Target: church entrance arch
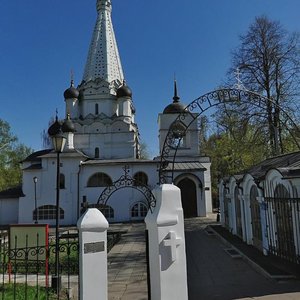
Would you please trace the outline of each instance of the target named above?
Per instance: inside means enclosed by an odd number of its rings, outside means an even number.
[[[181,192],[181,198],[184,216],[186,218],[197,217],[197,192],[196,185],[194,181],[187,177],[181,179],[176,185],[180,188]]]
[[[199,97],[186,106],[184,111],[180,112],[169,128],[161,151],[159,171],[159,184],[168,183],[173,183],[174,179],[174,168],[177,152],[191,124],[198,119],[200,115],[212,108],[222,104],[238,102],[241,104],[250,105],[254,107],[265,108],[267,104],[271,102],[276,107],[281,111],[285,119],[284,123],[281,123],[282,127],[286,128],[297,146],[300,150],[300,145],[294,132],[300,132],[299,128],[290,116],[276,103],[272,100],[256,93],[243,89],[230,88],[228,89],[221,89],[210,92]]]

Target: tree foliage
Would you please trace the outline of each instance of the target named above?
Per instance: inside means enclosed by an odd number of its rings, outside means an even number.
[[[150,155],[148,146],[143,140],[140,145],[140,159],[150,159]]]
[[[20,161],[29,155],[33,150],[18,142],[18,138],[12,134],[9,124],[5,120],[0,119],[0,190],[2,190],[19,185],[21,182],[22,173],[21,175]]]
[[[299,37],[298,33],[288,33],[279,22],[270,20],[265,16],[257,17],[246,33],[240,36],[240,45],[233,51],[232,66],[229,72],[232,74],[236,69],[240,69],[240,78],[246,89],[256,92],[272,100],[267,102],[265,108],[253,110],[249,113],[262,116],[266,125],[266,132],[268,140],[268,144],[273,155],[286,152],[284,141],[285,129],[283,124],[288,121],[282,113],[281,107],[293,117],[297,114],[297,106],[295,102],[299,94],[300,56]]]
[[[236,114],[224,115],[220,117],[213,116],[218,120],[217,130],[207,138],[203,137],[203,133],[206,135],[204,131],[200,130],[201,133],[200,138],[201,142],[200,147],[200,153],[207,155],[211,158],[212,163],[211,167],[211,171],[213,191],[217,190],[217,183],[219,179],[229,175],[234,175],[265,159],[266,155],[264,136],[261,130],[248,122],[243,122],[237,113]]]

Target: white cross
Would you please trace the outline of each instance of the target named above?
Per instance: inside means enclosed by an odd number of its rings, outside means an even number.
[[[168,238],[163,241],[163,245],[166,247],[172,247],[170,248],[171,252],[171,258],[172,262],[176,261],[177,257],[177,247],[181,244],[182,238],[179,238],[177,237],[175,232],[174,231],[170,231],[168,235]]]

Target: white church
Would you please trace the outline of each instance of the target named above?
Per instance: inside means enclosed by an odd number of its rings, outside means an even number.
[[[67,138],[67,142],[60,156],[60,179],[59,184],[60,208],[60,225],[75,225],[82,212],[82,206],[98,207],[100,194],[108,187],[113,185],[125,173],[139,183],[153,189],[159,181],[158,170],[161,158],[142,159],[140,153],[140,139],[138,127],[135,121],[135,110],[130,89],[126,84],[111,19],[111,0],[97,0],[97,19],[90,45],[82,81],[76,88],[73,82],[64,93],[65,103],[65,120],[56,120],[53,126],[59,125]],[[0,192],[0,225],[39,223],[55,224],[56,212],[56,188],[57,154],[52,148],[33,153],[22,162],[22,186]],[[212,211],[210,169],[211,163],[209,157],[202,156],[199,152],[199,134],[196,121],[189,128],[178,149],[173,170],[174,174],[173,183],[181,189],[182,203],[185,217],[203,216]],[[124,222],[144,219],[148,209],[146,198],[139,190],[132,188],[124,188],[113,193],[105,205],[101,205],[101,210],[110,222]],[[160,154],[170,126],[185,107],[180,101],[175,84],[174,100],[158,115],[158,127]],[[172,168],[167,168],[167,172],[172,172]]]

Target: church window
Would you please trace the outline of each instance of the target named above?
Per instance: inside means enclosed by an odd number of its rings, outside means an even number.
[[[60,188],[61,189],[65,189],[65,175],[61,173],[60,176],[59,180]]]
[[[99,172],[94,174],[89,178],[87,185],[87,187],[106,187],[112,185],[112,181],[110,177],[107,174]]]
[[[99,113],[99,105],[97,104],[95,104],[95,114],[98,115]]]
[[[42,220],[52,220],[56,219],[56,206],[52,205],[45,205],[39,207],[33,211],[33,220],[37,220],[35,219]],[[61,207],[59,210],[59,217],[60,219],[64,219],[64,211]]]
[[[135,181],[134,180],[134,184],[135,186],[144,185],[148,185],[148,176],[143,172],[137,172],[133,177]]]
[[[137,202],[131,209],[131,217],[134,218],[144,218],[147,214],[148,210],[146,204],[142,202]]]
[[[95,158],[99,158],[100,154],[99,149],[97,146],[95,149]]]

